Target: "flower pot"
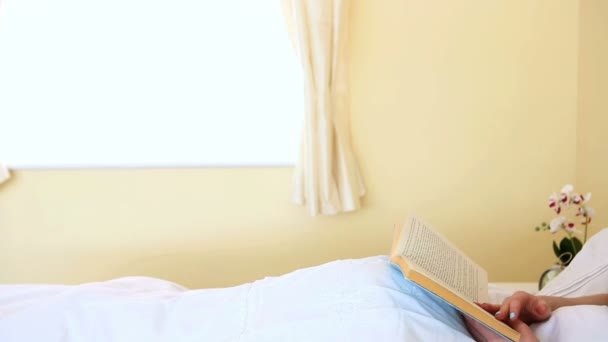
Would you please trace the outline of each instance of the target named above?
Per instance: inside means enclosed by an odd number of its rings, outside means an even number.
[[[556,277],[567,267],[561,263],[556,263],[556,264],[552,266],[548,269],[543,272],[539,280],[538,287],[540,291],[543,287],[544,287],[552,280]]]

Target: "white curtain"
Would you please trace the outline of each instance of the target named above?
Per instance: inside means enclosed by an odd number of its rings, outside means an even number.
[[[345,50],[347,42],[351,0],[283,0],[289,29],[300,58],[304,74],[305,108],[305,120],[300,153],[294,176],[293,201],[301,205],[306,205],[311,215],[323,214],[330,215],[356,210],[361,207],[360,198],[365,192],[357,161],[353,152],[350,141],[348,83],[346,79],[346,59]]]
[[[10,174],[8,169],[6,166],[6,165],[0,163],[0,184],[4,183],[6,181],[10,178]]]

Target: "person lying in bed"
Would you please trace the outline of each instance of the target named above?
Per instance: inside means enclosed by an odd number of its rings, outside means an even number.
[[[490,313],[495,315],[496,318],[507,323],[521,334],[521,342],[535,342],[539,341],[533,332],[529,325],[535,323],[546,321],[554,311],[562,307],[584,305],[608,305],[608,294],[601,294],[571,298],[566,298],[555,296],[546,296],[534,295],[521,291],[517,291],[511,296],[505,299],[502,304],[496,304],[484,303],[479,305]],[[477,341],[487,342],[494,341],[503,341],[503,339],[484,326],[465,316],[465,321],[470,332]]]
[[[150,341],[173,341],[188,342],[211,341],[271,342],[296,341],[332,342],[347,341],[367,342],[390,341],[446,341],[455,342],[496,341],[497,337],[482,326],[464,320],[457,310],[405,278],[398,267],[392,265],[388,254],[363,258],[336,260],[325,264],[299,269],[289,273],[227,288],[191,289],[159,278],[129,277],[78,285],[0,284],[0,342],[41,341],[52,342],[110,341],[115,342]],[[604,229],[593,236],[567,268],[543,288],[537,297],[519,291],[503,301],[507,293],[491,287],[493,302],[501,305],[482,304],[483,308],[505,321],[521,333],[521,342],[538,341],[608,341],[608,307],[582,304],[608,304],[608,295],[595,296],[608,290],[608,229]]]
[[[102,282],[74,285],[0,285],[0,342],[41,341],[52,342],[110,341],[115,342],[150,341],[174,341],[187,342],[210,341],[272,342],[310,341],[319,342],[438,341],[465,342],[498,340],[496,336],[475,323],[466,322],[454,308],[403,277],[399,269],[391,265],[389,256],[339,260],[228,288],[189,289],[162,279],[142,277],[125,277]],[[535,334],[544,341],[608,341],[608,332],[602,327],[608,320],[608,307],[583,305],[555,310],[562,306],[588,303],[601,304],[607,298],[579,298],[591,294],[608,292],[608,258],[600,258],[590,271],[570,266],[544,288],[542,294],[556,297],[539,297],[517,292],[500,306],[482,305],[486,310],[495,313],[522,334],[521,342],[537,341]],[[586,261],[591,245],[573,262]],[[528,325],[545,319],[544,324]],[[573,300],[559,297],[580,297]]]

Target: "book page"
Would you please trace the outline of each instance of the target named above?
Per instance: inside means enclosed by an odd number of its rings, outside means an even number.
[[[402,231],[398,245],[398,253],[418,270],[423,272],[456,293],[472,302],[487,302],[487,273],[480,267],[439,234],[419,220],[411,216]]]

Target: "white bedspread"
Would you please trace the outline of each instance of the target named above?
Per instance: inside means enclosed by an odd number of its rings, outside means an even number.
[[[280,277],[269,278],[235,287],[219,289],[189,290],[175,284],[157,279],[141,277],[122,278],[110,281],[73,286],[30,285],[0,285],[0,342],[66,342],[123,341],[127,342],[150,341],[314,341],[472,341],[457,313],[405,280],[398,270],[390,266],[386,255],[354,260],[342,260],[315,267],[302,269]]]
[[[390,265],[386,255],[361,259],[337,261],[234,287],[220,289],[188,290],[176,284],[154,278],[132,277],[75,286],[45,285],[0,285],[0,342],[68,342],[213,341],[313,341],[472,341],[459,316],[452,308],[436,299],[403,278],[400,271]],[[608,228],[593,237],[566,270],[543,290],[542,294],[565,296],[569,297],[608,292]],[[532,326],[542,341],[608,341],[608,329],[604,329],[608,316],[608,307],[581,306],[558,309],[548,322]],[[491,287],[490,297],[497,301],[508,295],[508,291]]]

